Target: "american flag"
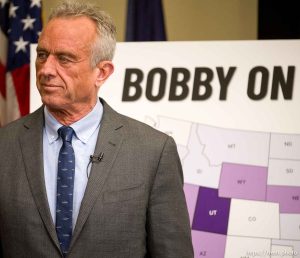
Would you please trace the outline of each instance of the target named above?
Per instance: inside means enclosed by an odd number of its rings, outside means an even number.
[[[0,126],[29,113],[29,80],[30,74],[29,70],[30,62],[30,43],[36,43],[40,32],[42,28],[41,9],[41,0],[0,0],[0,79]]]

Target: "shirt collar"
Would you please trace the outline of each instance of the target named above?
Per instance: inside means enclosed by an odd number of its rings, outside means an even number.
[[[88,114],[78,121],[70,125],[74,130],[77,138],[84,143],[87,143],[91,136],[96,130],[100,125],[103,113],[103,107],[99,99],[92,110]],[[48,140],[50,144],[57,140],[58,140],[59,136],[57,131],[62,125],[53,117],[45,105],[44,109],[45,123],[45,129]]]

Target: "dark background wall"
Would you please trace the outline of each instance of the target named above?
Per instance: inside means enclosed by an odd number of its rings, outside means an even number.
[[[300,0],[259,0],[258,8],[259,12],[258,33],[258,39],[300,39]]]
[[[162,0],[164,9],[165,22],[168,40],[173,41],[208,40],[236,40],[257,39],[258,4],[258,0]],[[111,14],[116,24],[118,32],[117,41],[125,41],[126,14],[127,10],[127,0],[86,0],[100,6]],[[61,0],[43,0],[44,14],[44,20],[48,17],[51,8],[55,6]]]
[[[164,9],[165,20],[168,40],[172,41],[207,40],[243,40],[266,39],[300,39],[300,0],[162,0]],[[118,41],[124,41],[125,37],[127,2],[126,0],[86,0],[89,2],[96,3],[111,14],[118,28]],[[61,0],[43,0],[44,11],[43,15],[45,21],[48,16],[52,7],[54,7]]]

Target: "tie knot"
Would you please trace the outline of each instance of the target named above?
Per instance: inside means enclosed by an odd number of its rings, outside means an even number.
[[[70,143],[72,142],[72,138],[74,131],[72,127],[67,126],[63,126],[58,129],[58,133],[62,139],[64,143],[65,142],[70,142]]]

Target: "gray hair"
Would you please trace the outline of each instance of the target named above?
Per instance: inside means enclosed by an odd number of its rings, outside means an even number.
[[[55,8],[52,11],[49,17],[49,21],[54,18],[69,17],[79,17],[83,16],[89,18],[95,22],[97,30],[97,36],[95,41],[91,47],[91,64],[93,68],[101,61],[107,60],[111,61],[114,55],[116,43],[116,28],[110,16],[105,12],[98,7],[88,3],[83,3],[71,1],[64,1]]]

